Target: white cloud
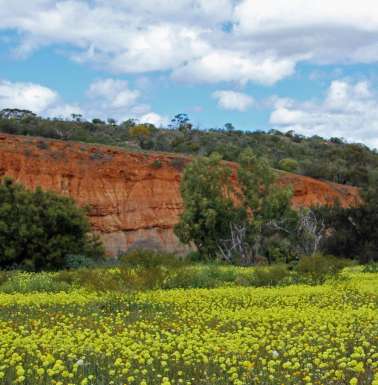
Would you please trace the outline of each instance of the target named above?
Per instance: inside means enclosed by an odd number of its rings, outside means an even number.
[[[293,130],[306,136],[319,135],[326,138],[333,137],[343,137],[351,141],[364,143],[372,147],[378,148],[378,94],[373,91],[370,84],[366,81],[354,83],[340,80],[332,82],[323,101],[315,101],[299,102],[289,99],[276,99],[273,112],[270,117],[270,123],[279,129],[288,130]]]
[[[378,61],[378,7],[375,0],[346,1],[341,0],[225,0],[53,0],[0,0],[0,28],[17,30],[20,40],[15,50],[18,55],[25,56],[46,45],[62,45],[67,55],[75,60],[118,73],[142,73],[156,71],[168,71],[176,80],[194,82],[234,82],[241,83],[254,82],[270,85],[292,74],[299,62],[324,63],[374,63]]]
[[[251,81],[264,84],[271,85],[293,73],[295,68],[295,61],[288,59],[277,59],[269,56],[251,57],[247,54],[231,51],[214,51],[188,64],[177,69],[173,73],[173,78],[184,81],[206,83],[215,83],[227,81],[236,82],[245,84]]]
[[[212,94],[213,98],[217,99],[218,106],[226,110],[232,110],[241,111],[241,112],[246,110],[253,105],[254,99],[248,95],[239,92],[231,91],[217,91]]]
[[[378,45],[377,41],[378,27],[378,8],[375,0],[348,1],[342,0],[319,0],[315,1],[299,0],[243,0],[235,7],[234,18],[237,25],[236,32],[239,38],[250,42],[257,49],[273,50],[280,57],[289,57],[293,55],[303,55],[309,60],[317,63],[376,62],[378,58]]]
[[[52,118],[58,118],[69,119],[71,118],[73,114],[82,115],[86,114],[85,113],[81,107],[77,104],[58,104],[48,109],[42,114],[45,116]]]
[[[99,79],[90,84],[86,93],[87,98],[81,103],[66,103],[56,91],[38,84],[30,83],[14,83],[4,80],[0,80],[0,110],[6,108],[16,108],[29,110],[41,116],[49,117],[70,118],[72,114],[80,114],[88,119],[99,118],[103,119],[112,118],[122,121],[131,118],[135,118],[139,119],[143,122],[151,123],[158,126],[167,124],[168,119],[151,111],[150,106],[141,102],[142,95],[140,90],[130,89],[127,81],[110,78]]]
[[[9,108],[15,108],[31,110],[36,113],[42,113],[58,101],[58,94],[54,91],[46,87],[32,83],[14,83],[4,80],[0,81],[0,109]]]
[[[109,78],[94,81],[90,86],[87,92],[88,97],[95,99],[101,102],[102,108],[112,110],[116,110],[128,108],[133,105],[134,105],[140,96],[140,92],[137,90],[130,90],[127,81]]]
[[[139,120],[142,123],[148,123],[152,124],[157,127],[163,127],[168,125],[169,119],[166,117],[165,117],[153,112],[150,112],[140,117]]]

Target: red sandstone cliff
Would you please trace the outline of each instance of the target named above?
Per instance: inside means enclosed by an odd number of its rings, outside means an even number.
[[[183,207],[179,189],[181,171],[190,158],[171,154],[158,154],[135,152],[128,152],[119,148],[8,135],[0,134],[0,177],[9,176],[31,189],[40,186],[44,189],[53,191],[70,196],[81,205],[91,205],[90,218],[94,231],[100,234],[110,255],[114,255],[125,250],[135,242],[147,239],[155,240],[165,249],[171,251],[180,251],[184,250],[173,233],[173,227],[177,222]],[[358,189],[348,186],[344,186],[287,173],[282,173],[279,180],[283,185],[292,185],[294,193],[293,204],[297,206],[308,206],[312,204],[332,204],[336,198],[345,206],[354,204],[358,199]]]

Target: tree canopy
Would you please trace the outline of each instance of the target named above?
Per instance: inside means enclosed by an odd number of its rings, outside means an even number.
[[[287,237],[291,235],[297,221],[297,214],[291,209],[290,202],[291,194],[290,190],[277,187],[274,183],[275,179],[273,171],[265,160],[257,158],[251,149],[247,149],[240,155],[240,165],[236,177],[236,183],[231,182],[232,170],[223,162],[218,154],[214,154],[208,158],[204,157],[196,159],[185,169],[181,185],[181,190],[185,208],[179,224],[175,227],[175,232],[181,241],[188,244],[192,242],[197,248],[203,258],[208,259],[219,259],[230,263],[255,264],[260,256],[270,259],[269,250],[269,238],[273,236]]]

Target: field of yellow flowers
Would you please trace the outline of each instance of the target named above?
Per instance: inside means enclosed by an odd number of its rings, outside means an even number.
[[[78,290],[68,293],[0,294],[0,384],[113,385],[188,385],[317,384],[378,385],[378,274],[357,273],[349,282],[322,286],[293,286],[282,288],[250,288],[234,287],[211,289],[152,291],[130,295],[118,293],[99,294]]]

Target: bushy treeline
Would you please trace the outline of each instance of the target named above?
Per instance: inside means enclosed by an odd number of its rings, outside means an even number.
[[[157,128],[149,124],[140,124],[132,119],[118,124],[112,118],[105,122],[97,118],[90,122],[84,121],[80,115],[74,115],[72,120],[50,119],[43,119],[28,111],[12,110],[3,110],[0,114],[0,132],[14,134],[39,136],[57,139],[97,143],[127,147],[136,142],[141,149],[148,150],[172,152],[206,156],[216,152],[220,154],[223,159],[233,161],[238,158],[245,148],[250,148],[259,156],[264,156],[272,167],[316,178],[320,178],[339,183],[366,187],[370,178],[377,176],[378,160],[378,153],[361,144],[349,144],[340,138],[333,138],[329,140],[316,136],[308,138],[291,132],[284,133],[274,130],[269,132],[236,130],[229,122],[222,128],[200,129],[194,128],[185,114],[178,114],[167,128]]]
[[[181,192],[184,203],[184,211],[175,230],[176,234],[183,243],[196,245],[201,260],[215,260],[234,264],[251,265],[262,263],[287,263],[300,261],[303,257],[315,255],[320,252],[346,258],[357,259],[363,263],[378,261],[378,178],[370,180],[368,186],[362,193],[362,199],[359,205],[345,208],[340,206],[336,200],[332,206],[305,208],[294,210],[291,206],[291,188],[283,188],[275,184],[275,172],[264,159],[256,156],[251,149],[245,149],[238,159],[240,166],[234,174],[227,163],[221,161],[221,157],[215,153],[210,158],[198,157],[185,168],[181,183]]]

